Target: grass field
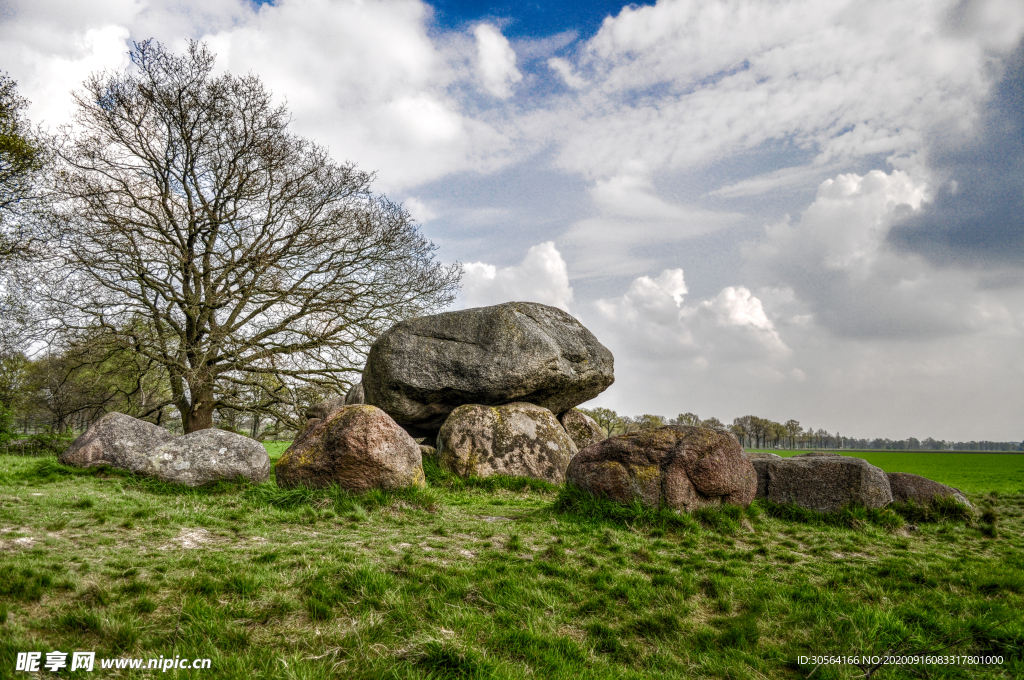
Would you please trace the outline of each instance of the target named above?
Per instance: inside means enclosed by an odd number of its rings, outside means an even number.
[[[920,475],[960,489],[968,494],[977,494],[993,492],[1024,494],[1024,454],[963,453],[959,452],[837,451],[833,452],[862,458],[888,472],[906,472]],[[787,457],[812,450],[763,450]]]
[[[799,663],[799,656],[900,653],[980,654],[1001,657],[1001,663],[886,667],[875,678],[1007,678],[1024,676],[1024,495],[972,495],[983,516],[909,525],[892,511],[853,511],[827,518],[756,503],[747,510],[732,508],[686,516],[611,505],[538,482],[502,479],[463,481],[428,465],[428,490],[351,496],[337,491],[281,491],[274,485],[222,484],[192,491],[112,471],[67,469],[52,458],[0,458],[0,677],[33,677],[13,670],[17,652],[96,651],[98,670],[69,677],[156,677],[156,671],[101,670],[99,658],[210,657],[210,670],[160,672],[167,678],[751,678],[853,678],[865,674],[858,666]]]

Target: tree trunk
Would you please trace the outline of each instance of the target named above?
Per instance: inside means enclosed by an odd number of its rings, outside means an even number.
[[[199,430],[213,428],[212,421],[215,403],[213,396],[213,384],[194,386],[191,390],[193,399],[190,407],[183,414],[183,433],[188,434]]]

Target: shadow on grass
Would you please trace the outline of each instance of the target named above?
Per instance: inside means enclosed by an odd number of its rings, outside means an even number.
[[[517,492],[552,493],[558,491],[560,487],[547,481],[525,477],[498,475],[486,477],[475,477],[463,478],[449,471],[442,469],[434,458],[424,457],[423,464],[425,475],[429,485],[443,488],[450,491],[459,491],[467,489],[478,489],[486,491],[505,490]]]

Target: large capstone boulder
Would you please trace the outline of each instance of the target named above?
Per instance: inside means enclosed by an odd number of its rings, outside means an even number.
[[[380,336],[371,348],[362,377],[366,402],[380,407],[401,424],[425,432],[436,432],[454,409],[467,403],[488,406],[527,401],[559,414],[597,396],[613,382],[613,355],[575,318],[556,308],[531,302],[512,302],[494,306],[456,311],[402,321]]]
[[[217,429],[203,429],[175,438],[155,449],[141,454],[139,466],[135,472],[165,481],[195,487],[218,480],[247,480],[259,483],[269,481],[270,461],[267,451],[260,442],[236,433]]]
[[[444,423],[437,437],[439,462],[442,467],[463,477],[501,475],[530,477],[556,483],[564,482],[566,468],[578,449],[550,410],[530,403],[518,402],[500,406],[463,405],[456,408]]]
[[[922,476],[906,473],[895,472],[887,474],[894,502],[904,503],[913,501],[918,504],[929,504],[934,498],[945,497],[951,497],[969,508],[974,508],[964,494],[959,489],[945,485]]]
[[[336,485],[352,491],[364,491],[372,489],[394,489],[426,486],[420,448],[408,433],[379,408],[367,405],[349,405],[335,410],[305,431],[279,459],[275,468],[276,483],[283,488],[301,486],[320,488]]]
[[[108,413],[94,423],[66,449],[60,457],[60,462],[70,466],[83,467],[105,465],[134,472],[143,464],[142,457],[163,445],[175,439],[174,435],[157,425],[120,413]]]
[[[576,445],[577,449],[581,450],[592,444],[596,443],[605,439],[605,434],[598,424],[589,416],[576,409],[570,409],[559,416],[558,420]]]
[[[364,389],[361,381],[352,386],[346,395],[344,402],[347,405],[362,404],[366,403],[365,400]]]
[[[808,453],[786,458],[765,458],[753,460],[759,479],[757,496],[779,504],[794,504],[804,508],[821,512],[834,512],[850,505],[862,505],[869,508],[881,508],[892,502],[893,498],[888,479],[885,472],[862,459],[830,453]]]
[[[756,475],[750,461],[744,456],[737,440],[727,432],[703,427],[672,425],[609,438],[594,444],[579,452],[570,462],[567,472],[567,481],[596,495],[627,503],[638,500],[650,507],[658,508],[663,503],[678,510],[688,511],[724,503],[746,506],[754,499],[757,486]]]

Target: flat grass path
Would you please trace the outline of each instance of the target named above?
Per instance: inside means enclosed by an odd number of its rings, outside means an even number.
[[[881,655],[887,651],[973,656],[946,665],[891,666],[874,678],[1024,678],[1024,496],[972,495],[982,519],[921,523],[913,530],[891,511],[818,518],[755,503],[750,509],[726,508],[684,516],[584,501],[570,491],[520,479],[458,480],[428,464],[428,490],[351,496],[339,491],[281,491],[274,485],[222,484],[194,491],[106,470],[77,471],[54,460],[0,455],[0,677],[43,677],[13,671],[18,652],[96,651],[96,671],[70,673],[80,678],[567,678],[815,678],[861,678],[866,670],[847,663],[816,666],[813,655]],[[209,670],[103,670],[101,659],[210,658]],[[992,657],[999,662],[978,666],[974,656]]]
[[[996,491],[1001,493],[1024,494],[1024,454],[965,453],[961,452],[925,452],[828,450],[833,452],[862,458],[888,472],[906,472],[920,475],[960,489],[969,494],[982,494]],[[763,450],[787,457],[813,450]]]

